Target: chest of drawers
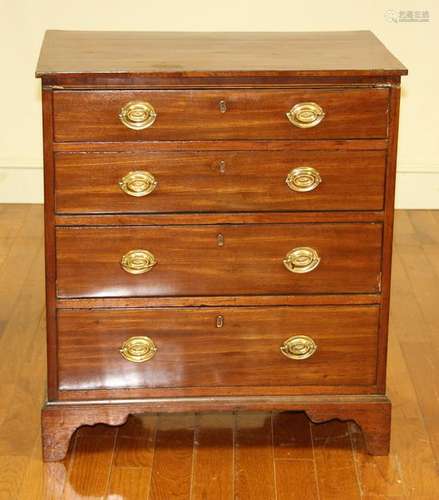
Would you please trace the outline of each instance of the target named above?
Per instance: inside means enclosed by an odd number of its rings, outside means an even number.
[[[45,460],[58,460],[65,455],[70,436],[78,426],[99,423],[122,424],[129,414],[144,412],[279,410],[305,411],[314,422],[336,418],[355,421],[362,427],[370,454],[387,454],[390,434],[390,402],[385,394],[387,334],[400,79],[407,71],[370,32],[308,33],[115,33],[49,31],[46,35],[36,73],[42,80],[44,137],[48,384],[48,395],[42,418]]]

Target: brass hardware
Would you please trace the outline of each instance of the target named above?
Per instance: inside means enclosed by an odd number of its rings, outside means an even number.
[[[145,273],[151,270],[157,263],[155,257],[152,253],[147,250],[139,249],[129,251],[123,256],[120,263],[123,270],[131,274],[135,275]]]
[[[138,336],[130,338],[124,342],[120,350],[121,355],[127,360],[133,362],[138,363],[145,362],[153,358],[157,351],[157,348],[154,343],[149,337],[143,336]]]
[[[224,317],[222,315],[218,315],[216,318],[216,327],[218,328],[222,328],[224,325]]]
[[[283,261],[284,265],[288,271],[301,274],[310,272],[316,268],[319,264],[321,259],[316,250],[310,247],[297,247],[292,250],[288,253]]]
[[[122,191],[131,196],[136,197],[142,197],[152,193],[155,189],[158,183],[152,174],[147,171],[131,171],[120,180],[118,184]]]
[[[220,173],[225,173],[225,170],[226,164],[224,160],[221,160],[219,163],[219,169]]]
[[[132,101],[123,106],[120,112],[119,117],[123,124],[129,128],[135,130],[141,130],[152,126],[156,119],[157,115],[152,105],[147,102],[139,101]]]
[[[225,246],[224,245],[224,235],[220,233],[217,236],[217,243],[219,247]]]
[[[280,348],[281,353],[287,357],[291,359],[301,360],[306,359],[312,356],[317,350],[317,346],[313,339],[307,336],[303,335],[297,335],[299,336],[294,336],[284,341]]]
[[[317,104],[313,102],[302,102],[304,103],[299,103],[293,106],[290,111],[286,113],[287,116],[290,122],[297,127],[302,128],[310,128],[318,125],[322,121],[325,116],[323,109]]]
[[[299,192],[306,192],[314,190],[322,181],[321,177],[318,171],[312,167],[297,167],[290,171],[286,179],[286,183],[291,190]]]
[[[225,113],[227,110],[227,106],[225,101],[223,100],[222,99],[219,103],[219,108],[221,113]]]

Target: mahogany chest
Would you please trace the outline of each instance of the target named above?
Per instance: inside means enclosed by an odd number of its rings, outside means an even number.
[[[370,454],[387,454],[390,434],[390,402],[385,394],[387,336],[400,79],[407,71],[370,32],[288,33],[169,33],[47,31],[36,74],[42,79],[44,137],[48,392],[42,416],[45,460],[63,459],[73,430],[84,424],[122,424],[129,414],[147,412],[278,410],[302,410],[315,422],[336,418],[355,421],[362,427]]]

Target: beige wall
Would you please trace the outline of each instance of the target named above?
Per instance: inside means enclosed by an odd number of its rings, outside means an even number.
[[[0,84],[1,105],[0,138],[0,202],[42,202],[42,156],[39,82],[33,76],[41,40],[45,29],[223,31],[294,31],[371,29],[409,69],[410,73],[403,83],[397,194],[397,202],[400,207],[439,207],[439,99],[437,90],[439,79],[439,31],[438,27],[439,5],[435,0],[364,1],[340,0],[327,1],[259,0],[180,0],[176,1],[164,0],[152,2],[145,0],[0,0],[0,62],[2,69]],[[429,11],[430,23],[395,23],[384,18],[387,9]]]

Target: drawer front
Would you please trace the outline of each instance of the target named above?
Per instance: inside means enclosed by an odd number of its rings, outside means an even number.
[[[57,153],[56,158],[56,209],[58,213],[99,213],[212,212],[338,210],[380,210],[383,206],[385,167],[385,151],[307,151],[303,152],[285,151],[279,152],[257,151],[221,152],[179,152],[126,153]]]
[[[251,386],[289,386],[290,393],[300,386],[370,385],[375,384],[378,317],[379,306],[348,306],[330,307],[302,307],[250,308],[218,308],[130,310],[99,310],[85,311],[59,310],[58,315],[58,333],[59,385],[61,390],[82,390],[128,388]]]
[[[57,256],[57,289],[59,297],[191,296],[291,294],[302,293],[377,293],[380,288],[381,246],[382,225],[371,223],[339,223],[335,224],[274,224],[102,227],[90,228],[82,227],[58,228],[56,240]]]
[[[246,90],[194,90],[106,91],[55,91],[54,96],[54,137],[56,142],[85,141],[209,140],[230,139],[327,139],[382,138],[387,136],[389,89],[370,89],[344,89]]]

